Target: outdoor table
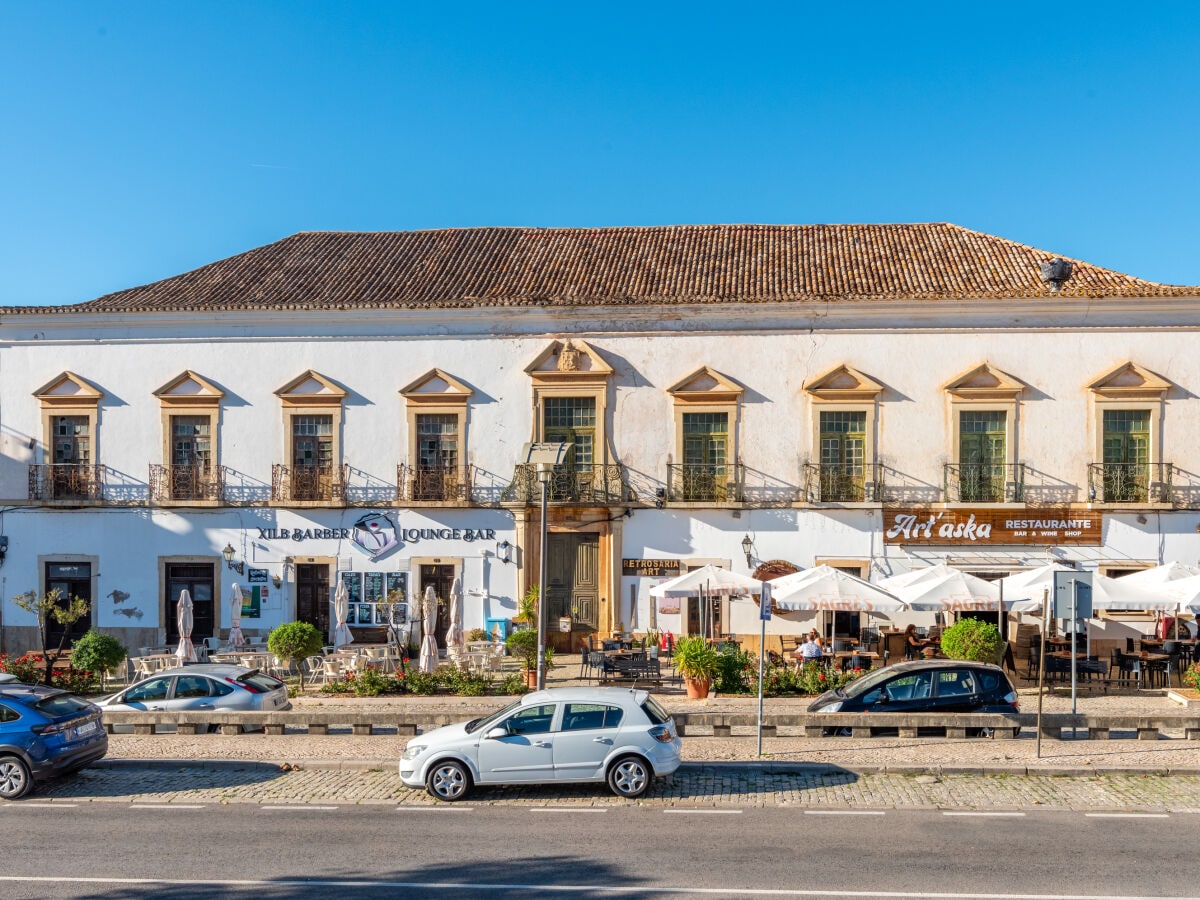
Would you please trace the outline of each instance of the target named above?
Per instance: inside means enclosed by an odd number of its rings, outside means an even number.
[[[159,671],[174,667],[180,664],[179,658],[173,654],[169,653],[160,653],[147,655],[140,657],[152,671]]]

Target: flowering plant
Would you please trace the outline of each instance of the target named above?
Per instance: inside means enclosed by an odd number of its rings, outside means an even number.
[[[1195,690],[1200,690],[1200,663],[1192,663],[1182,674],[1182,683],[1190,687]]]

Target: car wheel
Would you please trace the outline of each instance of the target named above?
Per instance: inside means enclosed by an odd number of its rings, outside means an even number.
[[[434,765],[429,772],[426,781],[427,792],[434,797],[443,801],[452,802],[459,800],[466,796],[471,786],[471,779],[468,771],[461,763],[451,760],[445,760]]]
[[[0,757],[0,799],[11,800],[19,799],[29,791],[32,785],[32,779],[29,769],[21,759],[11,756]]]
[[[1022,728],[1018,726],[1012,729],[1012,734],[1013,738],[1019,738]]]
[[[645,794],[652,784],[653,776],[650,766],[644,759],[634,756],[626,756],[616,761],[609,770],[607,779],[610,789],[618,796],[629,799],[638,798]]]

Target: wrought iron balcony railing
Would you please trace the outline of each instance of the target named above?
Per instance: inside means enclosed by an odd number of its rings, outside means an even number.
[[[76,464],[31,464],[28,468],[28,497],[31,501],[54,502],[103,502],[106,476],[106,467],[102,465]]]
[[[311,502],[344,503],[346,498],[346,487],[349,475],[349,465],[335,466],[290,466],[275,463],[272,468],[272,502]]]
[[[448,501],[467,502],[472,499],[473,467],[430,467],[401,464],[397,466],[397,498],[401,501]]]
[[[807,463],[804,467],[804,499],[810,502],[880,502],[883,494],[883,468],[877,464],[855,467],[815,463]]]
[[[152,501],[157,503],[177,501],[220,501],[224,499],[225,467],[196,465],[168,466],[151,463],[149,472],[150,496]]]
[[[742,502],[743,494],[744,468],[740,462],[721,465],[691,464],[668,464],[667,491],[666,501],[671,502],[692,502],[733,503]]]
[[[632,495],[624,467],[620,464],[594,465],[590,470],[582,471],[562,466],[554,468],[547,484],[547,502],[602,506],[626,503]],[[505,502],[519,502],[528,504],[540,502],[541,486],[537,476],[536,466],[532,464],[518,464],[514,470],[513,480],[504,491],[501,499]]]
[[[1167,503],[1172,501],[1173,463],[1090,463],[1088,470],[1088,499],[1092,502],[1115,503]]]
[[[944,467],[944,495],[946,502],[1009,503],[1024,502],[1025,463],[1001,464],[960,464],[946,463]]]

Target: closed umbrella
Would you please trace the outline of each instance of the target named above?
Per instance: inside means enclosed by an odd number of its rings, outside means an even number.
[[[240,586],[235,583],[231,586],[230,597],[231,626],[228,641],[231,648],[242,648],[247,642],[240,628],[241,614],[243,603],[243,596]]]
[[[426,588],[422,602],[421,617],[422,637],[419,656],[419,669],[422,673],[431,674],[437,669],[438,652],[435,634],[437,619],[437,599],[434,589],[431,585]]]
[[[347,624],[349,609],[349,596],[345,581],[339,580],[335,591],[334,604],[334,609],[336,621],[336,626],[334,634],[334,644],[338,647],[349,645],[355,640]]]
[[[446,641],[448,654],[453,658],[458,658],[461,652],[465,650],[465,643],[462,625],[463,615],[463,592],[461,578],[456,577],[452,584],[449,600],[448,623]]]
[[[187,589],[182,589],[177,604],[177,626],[180,638],[175,654],[181,662],[196,662],[197,658],[191,639],[194,618],[193,613],[193,602]]]

